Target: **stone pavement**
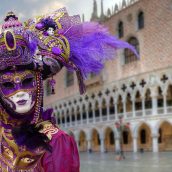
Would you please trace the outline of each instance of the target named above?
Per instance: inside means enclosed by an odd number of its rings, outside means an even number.
[[[81,172],[172,172],[172,152],[154,153],[150,152],[146,152],[141,154],[142,153],[133,154],[135,153],[125,153],[126,160],[119,161],[115,160],[116,155],[114,154],[116,153],[103,153],[105,154],[97,153],[90,153],[92,154],[84,153],[80,153],[81,165]]]

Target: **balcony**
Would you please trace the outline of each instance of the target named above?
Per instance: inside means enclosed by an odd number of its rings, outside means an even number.
[[[67,128],[70,127],[74,126],[76,127],[78,126],[89,125],[91,124],[92,125],[101,123],[110,122],[118,120],[119,115],[120,116],[123,116],[125,120],[129,120],[128,121],[132,120],[136,119],[135,120],[144,118],[148,118],[152,116],[153,116],[153,110],[151,109],[147,109],[143,110],[138,110],[134,112],[136,113],[130,112],[122,113],[114,114],[110,114],[105,116],[101,116],[93,118],[86,119],[82,120],[78,120],[74,122],[68,123],[64,126],[67,127]],[[172,113],[172,106],[170,106],[166,108],[166,114],[164,114],[164,108],[160,107],[161,108],[157,108],[157,112],[156,116],[159,117],[167,115],[171,115]],[[61,125],[63,126],[65,125]]]

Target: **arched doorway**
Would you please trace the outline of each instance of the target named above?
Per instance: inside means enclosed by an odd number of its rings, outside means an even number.
[[[168,122],[164,122],[160,125],[159,130],[159,139],[158,137],[159,149],[161,151],[168,151],[170,150],[171,152],[172,148],[172,125]]]
[[[132,137],[130,129],[127,129],[123,131],[122,134],[122,142],[123,144],[122,145],[123,151],[132,151]]]
[[[115,151],[115,142],[114,133],[112,129],[108,127],[107,129],[106,127],[105,134],[105,142],[104,140],[105,146],[105,150],[108,151]]]
[[[84,131],[81,131],[79,137],[79,151],[84,152],[82,151],[87,151],[87,146],[86,135]]]
[[[92,144],[92,151],[100,151],[100,139],[98,131],[95,129],[93,129],[92,132],[92,136],[91,140]]]
[[[151,130],[147,124],[144,123],[139,127],[138,132],[138,150],[142,150],[141,149],[145,151],[151,151],[152,149],[152,143]]]

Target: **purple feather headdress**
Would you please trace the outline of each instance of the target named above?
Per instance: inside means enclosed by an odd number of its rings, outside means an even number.
[[[97,23],[93,22],[87,22],[81,23],[79,15],[73,16],[69,16],[65,8],[64,8],[57,11],[45,18],[39,21],[36,25],[36,29],[41,30],[41,25],[44,25],[44,21],[48,21],[46,26],[51,26],[53,19],[57,23],[59,28],[56,30],[58,34],[53,36],[60,40],[63,40],[65,45],[69,45],[68,47],[62,48],[59,54],[53,51],[53,46],[51,53],[47,54],[53,54],[55,58],[69,70],[76,71],[77,77],[79,82],[80,90],[81,94],[85,92],[84,82],[83,81],[89,73],[99,73],[103,69],[105,61],[115,58],[117,50],[123,48],[128,48],[135,53],[138,58],[138,54],[135,49],[135,48],[126,42],[118,39],[114,36],[110,35],[107,28]],[[63,50],[68,48],[68,54]],[[44,48],[43,55],[47,55]],[[64,58],[63,54],[66,54],[66,57]],[[55,46],[58,47],[58,45]]]
[[[84,78],[90,73],[98,73],[103,69],[105,61],[112,59],[116,57],[116,51],[119,49],[124,48],[128,48],[132,50],[136,55],[138,58],[138,55],[134,47],[129,44],[128,43],[118,39],[116,37],[109,34],[106,28],[101,25],[97,23],[91,22],[87,22],[82,24],[78,27],[81,27],[83,31],[78,34],[77,33],[78,25],[76,29],[74,25],[65,35],[67,37],[70,44],[70,48],[71,52],[69,60],[70,60],[80,69],[81,73]]]

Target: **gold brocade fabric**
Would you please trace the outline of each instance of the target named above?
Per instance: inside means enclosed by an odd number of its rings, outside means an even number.
[[[19,147],[15,142],[11,133],[11,130],[2,128],[1,126],[0,131],[0,141],[1,145],[0,154],[0,172],[43,172],[44,170],[42,169],[40,161],[45,152],[43,149],[38,149],[32,152],[26,149],[26,147]],[[53,134],[54,134],[58,132],[58,128],[56,127],[51,123],[47,121],[46,121],[36,125],[43,125],[43,129],[41,132],[45,133],[49,138],[51,140]]]

